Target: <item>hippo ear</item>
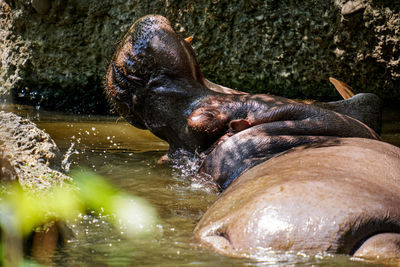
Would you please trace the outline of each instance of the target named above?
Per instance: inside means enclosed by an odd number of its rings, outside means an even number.
[[[231,130],[235,132],[239,132],[244,130],[250,127],[251,125],[249,121],[245,119],[240,119],[236,120],[232,120],[229,124],[230,131]]]
[[[329,80],[335,87],[336,89],[340,94],[343,98],[343,99],[347,99],[352,97],[355,95],[352,88],[350,86],[343,82],[334,78],[330,77]]]
[[[193,39],[193,36],[190,36],[184,39],[187,43],[189,43],[190,44]]]

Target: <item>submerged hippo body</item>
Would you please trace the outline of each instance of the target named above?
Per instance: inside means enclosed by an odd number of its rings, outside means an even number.
[[[281,154],[246,171],[224,191],[218,200],[208,209],[195,229],[195,238],[204,244],[226,255],[256,254],[266,248],[283,251],[303,251],[309,253],[327,252],[348,254],[367,257],[371,255],[366,253],[369,239],[383,233],[387,234],[388,239],[380,248],[392,248],[379,257],[400,254],[400,149],[391,145],[377,141],[357,138],[335,138],[321,143],[297,147]]]
[[[198,175],[214,182],[220,190],[227,189],[204,216],[196,228],[195,235],[200,242],[227,255],[237,255],[242,252],[251,254],[253,249],[298,250],[312,253],[320,251],[354,254],[362,244],[363,254],[371,248],[371,244],[382,244],[384,239],[397,241],[399,217],[399,200],[400,190],[398,186],[400,158],[399,149],[379,141],[379,137],[371,127],[379,132],[378,107],[371,114],[360,106],[356,111],[347,109],[350,103],[367,103],[380,106],[374,95],[357,95],[347,100],[311,105],[281,97],[263,94],[253,95],[230,89],[210,82],[203,77],[191,46],[174,32],[168,20],[161,16],[151,15],[142,18],[134,23],[118,47],[108,68],[106,79],[106,94],[114,109],[135,127],[149,130],[170,144],[169,155],[174,156],[178,150],[202,153],[204,160]],[[374,235],[374,241],[367,242]]]

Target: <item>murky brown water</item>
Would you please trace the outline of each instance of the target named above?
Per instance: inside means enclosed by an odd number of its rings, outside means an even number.
[[[72,150],[78,152],[70,157],[71,168],[78,166],[84,166],[100,174],[126,192],[146,198],[158,211],[161,218],[160,227],[162,234],[151,240],[132,241],[125,238],[124,234],[113,228],[102,218],[95,218],[91,216],[85,216],[71,223],[78,237],[56,253],[53,265],[62,266],[119,266],[123,265],[132,266],[184,266],[188,265],[205,266],[236,266],[287,265],[350,266],[368,266],[373,265],[346,256],[334,255],[323,255],[310,257],[303,255],[281,254],[273,253],[261,259],[237,259],[222,256],[198,247],[191,241],[192,231],[197,221],[217,196],[192,186],[188,181],[169,168],[156,165],[156,160],[166,152],[168,145],[146,131],[141,131],[114,117],[86,116],[75,116],[44,112],[39,112],[21,107],[15,111],[36,122],[40,128],[45,129],[52,137],[64,153],[74,144]],[[385,113],[382,137],[387,141],[400,146],[400,111],[392,110]]]

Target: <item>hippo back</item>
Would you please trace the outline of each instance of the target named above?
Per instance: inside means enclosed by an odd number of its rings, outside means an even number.
[[[380,233],[400,233],[400,148],[379,141],[357,138],[336,138],[321,144],[310,145],[294,148],[250,169],[237,178],[203,216],[195,230],[195,237],[202,243],[224,254],[231,255],[253,254],[268,249],[283,251],[301,251],[312,254],[322,252],[353,254],[370,237]]]

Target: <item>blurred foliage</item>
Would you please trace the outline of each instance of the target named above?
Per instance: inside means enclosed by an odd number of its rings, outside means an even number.
[[[0,251],[1,266],[10,265],[9,258],[18,255],[22,255],[21,249],[22,245],[10,245],[9,239],[14,240],[10,243],[20,242],[34,231],[45,231],[48,226],[60,221],[65,222],[73,219],[89,210],[108,215],[114,227],[124,227],[129,238],[142,238],[154,236],[159,220],[156,210],[144,199],[121,192],[103,178],[96,174],[85,170],[76,170],[71,172],[74,183],[70,184],[65,183],[42,191],[25,191],[16,183],[7,186],[0,196],[0,225],[2,232],[2,239]],[[11,263],[15,265],[15,260]]]

